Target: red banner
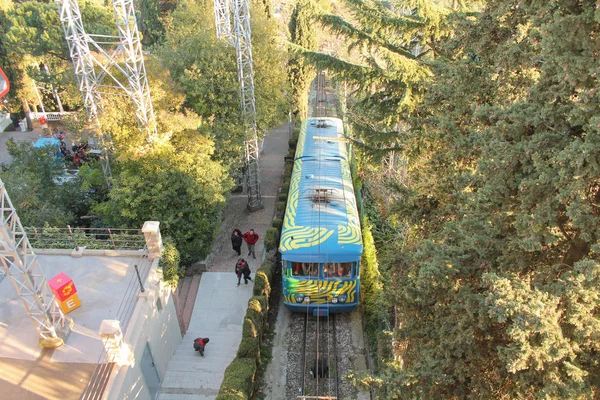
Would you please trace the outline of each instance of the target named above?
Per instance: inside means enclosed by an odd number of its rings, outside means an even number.
[[[9,91],[10,87],[7,76],[6,75],[0,67],[0,98],[4,97]]]

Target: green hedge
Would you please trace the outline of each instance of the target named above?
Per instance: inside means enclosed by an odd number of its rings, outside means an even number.
[[[252,320],[246,317],[244,320],[242,338],[236,357],[241,358],[253,358],[258,360],[260,356],[260,348],[259,333],[260,333]]]
[[[272,250],[277,248],[279,243],[279,230],[276,228],[270,227],[272,228],[267,228],[267,229],[264,242],[265,249],[268,251]]]
[[[271,291],[271,281],[273,273],[273,269],[271,265],[267,260],[262,265],[257,271],[254,278],[253,294],[256,296],[265,296],[269,298]]]
[[[288,198],[287,192],[285,193],[279,193],[278,197],[278,201],[282,201],[287,202],[287,196]]]
[[[215,400],[245,400],[251,398],[255,381],[257,369],[257,360],[249,358],[235,358],[225,371],[224,377],[218,394]]]
[[[255,275],[253,292],[254,296],[249,300],[246,314],[243,325],[242,338],[236,357],[226,370],[218,395],[216,400],[243,400],[253,398],[256,375],[261,354],[261,342],[266,330],[269,297],[271,292],[271,287],[270,283],[274,273],[274,267],[269,261],[265,261],[257,271]]]
[[[383,333],[380,328],[379,323],[382,316],[385,317],[381,312],[387,308],[382,304],[383,292],[383,285],[378,264],[375,245],[371,229],[371,225],[366,217],[362,217],[362,230],[364,250],[361,263],[361,291],[363,295],[363,304],[366,324],[365,328],[367,337],[374,360],[377,363],[378,344],[380,343],[380,337]]]
[[[274,218],[272,222],[272,227],[276,228],[280,231],[281,231],[283,223],[283,219],[279,218]]]

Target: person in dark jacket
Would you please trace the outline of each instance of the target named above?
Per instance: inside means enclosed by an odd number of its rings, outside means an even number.
[[[196,338],[194,341],[194,350],[199,352],[202,357],[204,358],[204,352],[206,344],[209,342],[209,338]]]
[[[238,256],[242,255],[241,254],[241,248],[243,241],[242,232],[238,229],[234,229],[234,230],[231,236],[232,247],[234,251],[236,251]]]
[[[251,271],[249,265],[247,261],[244,261],[243,265],[242,266],[241,272],[243,276],[245,284],[246,286],[248,283],[248,281],[252,281],[252,278],[250,277]]]
[[[242,276],[244,277],[245,285],[247,285],[248,280],[252,281],[251,277],[250,276],[251,272],[248,263],[244,259],[240,258],[236,264],[235,268],[235,272],[238,278],[237,285],[238,287],[240,284]]]
[[[255,252],[255,245],[259,239],[259,235],[252,229],[251,228],[248,232],[244,233],[243,238],[246,243],[247,243],[248,249],[248,256],[252,255],[254,259],[256,259]]]

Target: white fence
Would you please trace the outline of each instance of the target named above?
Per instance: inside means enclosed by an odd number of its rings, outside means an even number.
[[[49,121],[61,121],[63,115],[68,115],[73,113],[71,112],[31,112],[30,115],[32,119],[38,119],[41,117],[45,117]]]

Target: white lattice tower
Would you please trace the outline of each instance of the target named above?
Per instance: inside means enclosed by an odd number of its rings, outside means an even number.
[[[73,62],[75,72],[83,98],[85,109],[96,140],[102,153],[101,164],[106,181],[109,188],[111,184],[111,173],[108,155],[108,146],[111,140],[104,135],[100,128],[98,121],[98,117],[100,109],[100,98],[97,88],[97,79],[94,67],[94,61],[88,43],[88,38],[83,26],[81,14],[76,0],[57,0],[58,11],[68,45],[70,56]]]
[[[4,273],[12,282],[40,336],[40,344],[44,347],[57,347],[63,344],[70,329],[71,320],[63,314],[58,305],[38,264],[36,256],[7,193],[3,182],[0,179],[0,210],[1,214],[0,227],[0,267]]]
[[[156,121],[152,104],[149,84],[147,78],[139,32],[137,28],[135,12],[133,0],[113,0],[113,6],[120,42],[125,63],[126,75],[129,82],[129,90],[131,98],[134,103],[136,116],[140,130],[146,132],[149,143],[155,142],[157,135]]]
[[[261,197],[260,186],[259,154],[255,96],[254,91],[254,78],[252,52],[249,0],[233,0],[234,31],[236,54],[241,96],[242,114],[246,125],[250,130],[245,143],[246,171],[246,177],[248,200],[247,208],[252,212],[264,208]]]
[[[232,46],[235,46],[235,40],[232,32],[231,21],[231,6],[229,0],[214,0],[214,6],[215,20],[216,34],[217,38],[225,41]]]
[[[254,77],[252,55],[249,0],[214,0],[215,22],[217,37],[235,47],[241,98],[241,106],[244,123],[249,131],[245,143],[245,159],[246,165],[245,174],[246,182],[245,186],[248,196],[247,208],[252,212],[264,208],[261,197],[260,186],[259,152],[254,89]],[[232,32],[231,16],[233,12],[233,30]]]
[[[85,54],[85,68],[77,69],[77,62],[74,58],[79,80],[92,83],[91,87],[83,85],[82,90],[85,99],[92,97],[87,91],[91,88],[95,89],[94,94],[99,95],[113,94],[125,95],[132,99],[139,129],[147,135],[148,142],[152,143],[157,135],[156,124],[144,62],[143,53],[135,19],[135,10],[132,0],[113,0],[113,7],[118,35],[103,35],[86,33],[81,20],[81,15],[76,0],[56,0],[67,39],[69,43],[71,55]],[[72,32],[77,32],[76,40],[69,40]],[[102,92],[102,88],[112,88],[118,91]],[[127,82],[121,81],[123,76]],[[96,114],[100,110],[96,106]],[[101,70],[94,70],[97,66]]]

